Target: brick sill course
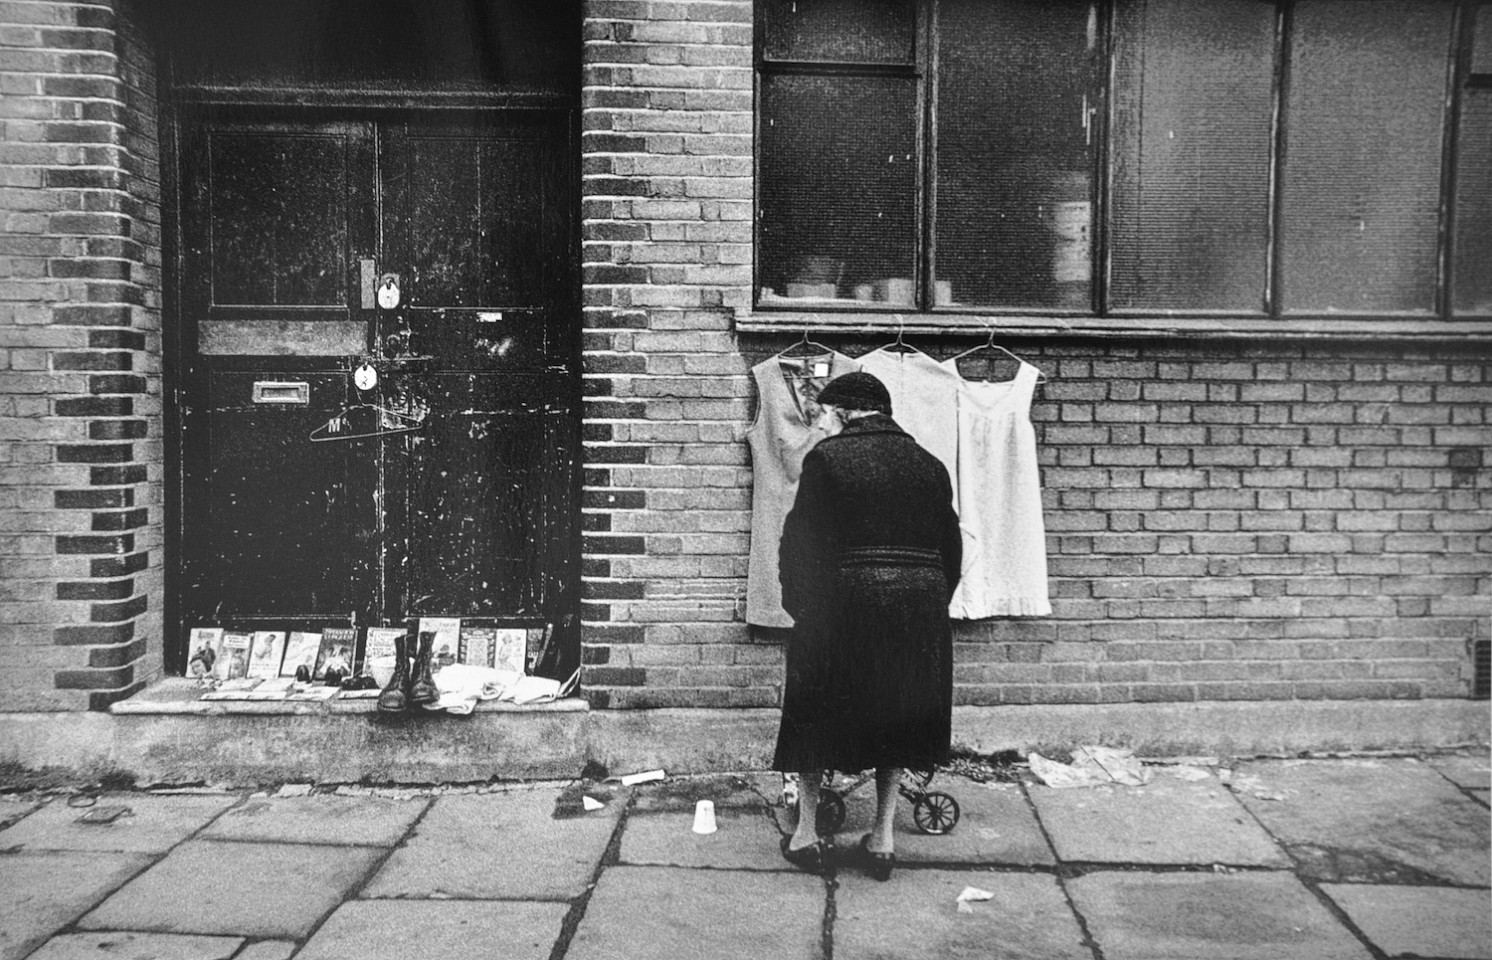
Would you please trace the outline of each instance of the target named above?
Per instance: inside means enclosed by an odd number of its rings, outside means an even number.
[[[733,326],[738,333],[813,333],[937,335],[985,335],[991,332],[1006,335],[1045,337],[1092,335],[1117,338],[1156,338],[1310,340],[1351,340],[1492,342],[1492,319],[1442,320],[1431,318],[1342,319],[1288,318],[1277,320],[1193,317],[1066,317],[1019,315],[981,315],[915,312],[816,311],[764,309],[738,313]]]
[[[300,716],[377,714],[375,698],[321,701],[227,700],[204,701],[198,698],[203,691],[192,678],[170,677],[149,686],[129,698],[112,704],[108,713],[126,716]],[[475,712],[485,714],[521,713],[558,714],[589,712],[590,706],[584,699],[574,696],[546,703],[518,704],[484,700],[477,704]],[[437,716],[443,711],[420,711]]]

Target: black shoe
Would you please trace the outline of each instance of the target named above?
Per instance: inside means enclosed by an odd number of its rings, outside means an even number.
[[[783,836],[780,845],[783,858],[796,867],[812,874],[821,875],[824,871],[827,860],[826,842],[821,839],[802,848],[790,849],[791,836]]]
[[[433,644],[436,634],[429,632],[421,632],[418,636],[418,651],[411,651],[415,658],[408,699],[411,704],[418,705],[436,702],[441,696],[433,680],[432,662]]]
[[[408,637],[396,637],[394,641],[395,645],[395,666],[393,674],[377,699],[377,708],[380,712],[401,713],[407,709],[409,700],[408,693],[410,678],[408,653],[410,645]]]
[[[890,879],[895,863],[895,853],[880,853],[872,852],[869,848],[870,833],[862,837],[859,847],[862,857],[866,862],[867,871],[875,880],[883,882]]]

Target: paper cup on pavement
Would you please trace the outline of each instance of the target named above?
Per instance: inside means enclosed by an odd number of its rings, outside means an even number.
[[[717,831],[717,827],[713,802],[709,800],[698,800],[693,825],[693,832],[697,834],[711,834]]]

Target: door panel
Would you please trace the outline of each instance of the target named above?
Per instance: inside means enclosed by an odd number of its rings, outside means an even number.
[[[459,616],[515,625],[564,624],[577,604],[579,393],[570,114],[535,111],[382,115],[351,123],[241,111],[189,118],[182,147],[183,499],[183,616],[192,622],[354,619],[399,624],[418,615]],[[423,417],[417,431],[369,437],[348,426],[325,442],[311,442],[312,433],[358,403]],[[391,309],[369,304],[362,280],[368,273],[398,275],[400,301]],[[254,402],[254,384],[268,382],[306,383],[306,402]],[[367,392],[354,387],[350,373],[364,362],[376,369],[380,383]],[[364,405],[341,420],[376,426],[384,415]]]
[[[193,593],[213,606],[213,615],[231,618],[256,618],[266,616],[323,617],[369,606],[370,547],[378,542],[375,513],[355,507],[372,492],[362,463],[368,454],[352,443],[301,443],[318,426],[337,413],[346,401],[345,376],[339,372],[275,378],[275,382],[306,383],[310,402],[306,405],[254,403],[254,384],[266,382],[262,373],[230,371],[212,373],[206,427],[211,469],[200,481],[208,535],[203,543]]]

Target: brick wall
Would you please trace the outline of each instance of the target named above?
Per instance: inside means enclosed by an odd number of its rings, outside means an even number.
[[[0,674],[0,710],[97,709],[131,692],[161,668],[161,480],[159,333],[160,247],[159,185],[153,66],[127,3],[76,3],[0,0],[0,348]]]
[[[1048,373],[1033,412],[1041,442],[1054,616],[957,625],[957,699],[967,704],[1245,699],[1466,696],[1470,679],[1469,640],[1487,636],[1492,590],[1492,473],[1483,462],[1492,434],[1484,415],[1492,399],[1492,357],[1486,347],[1409,348],[1343,343],[1134,342],[1071,338],[1006,342]],[[753,404],[747,369],[795,338],[735,335],[732,317],[749,310],[752,226],[752,7],[743,0],[593,0],[586,5],[583,123],[586,431],[584,684],[594,704],[608,706],[775,706],[781,680],[781,635],[748,628],[742,620],[751,470],[743,437]],[[816,339],[855,355],[886,339]],[[927,338],[918,344],[940,358],[971,344]]]

